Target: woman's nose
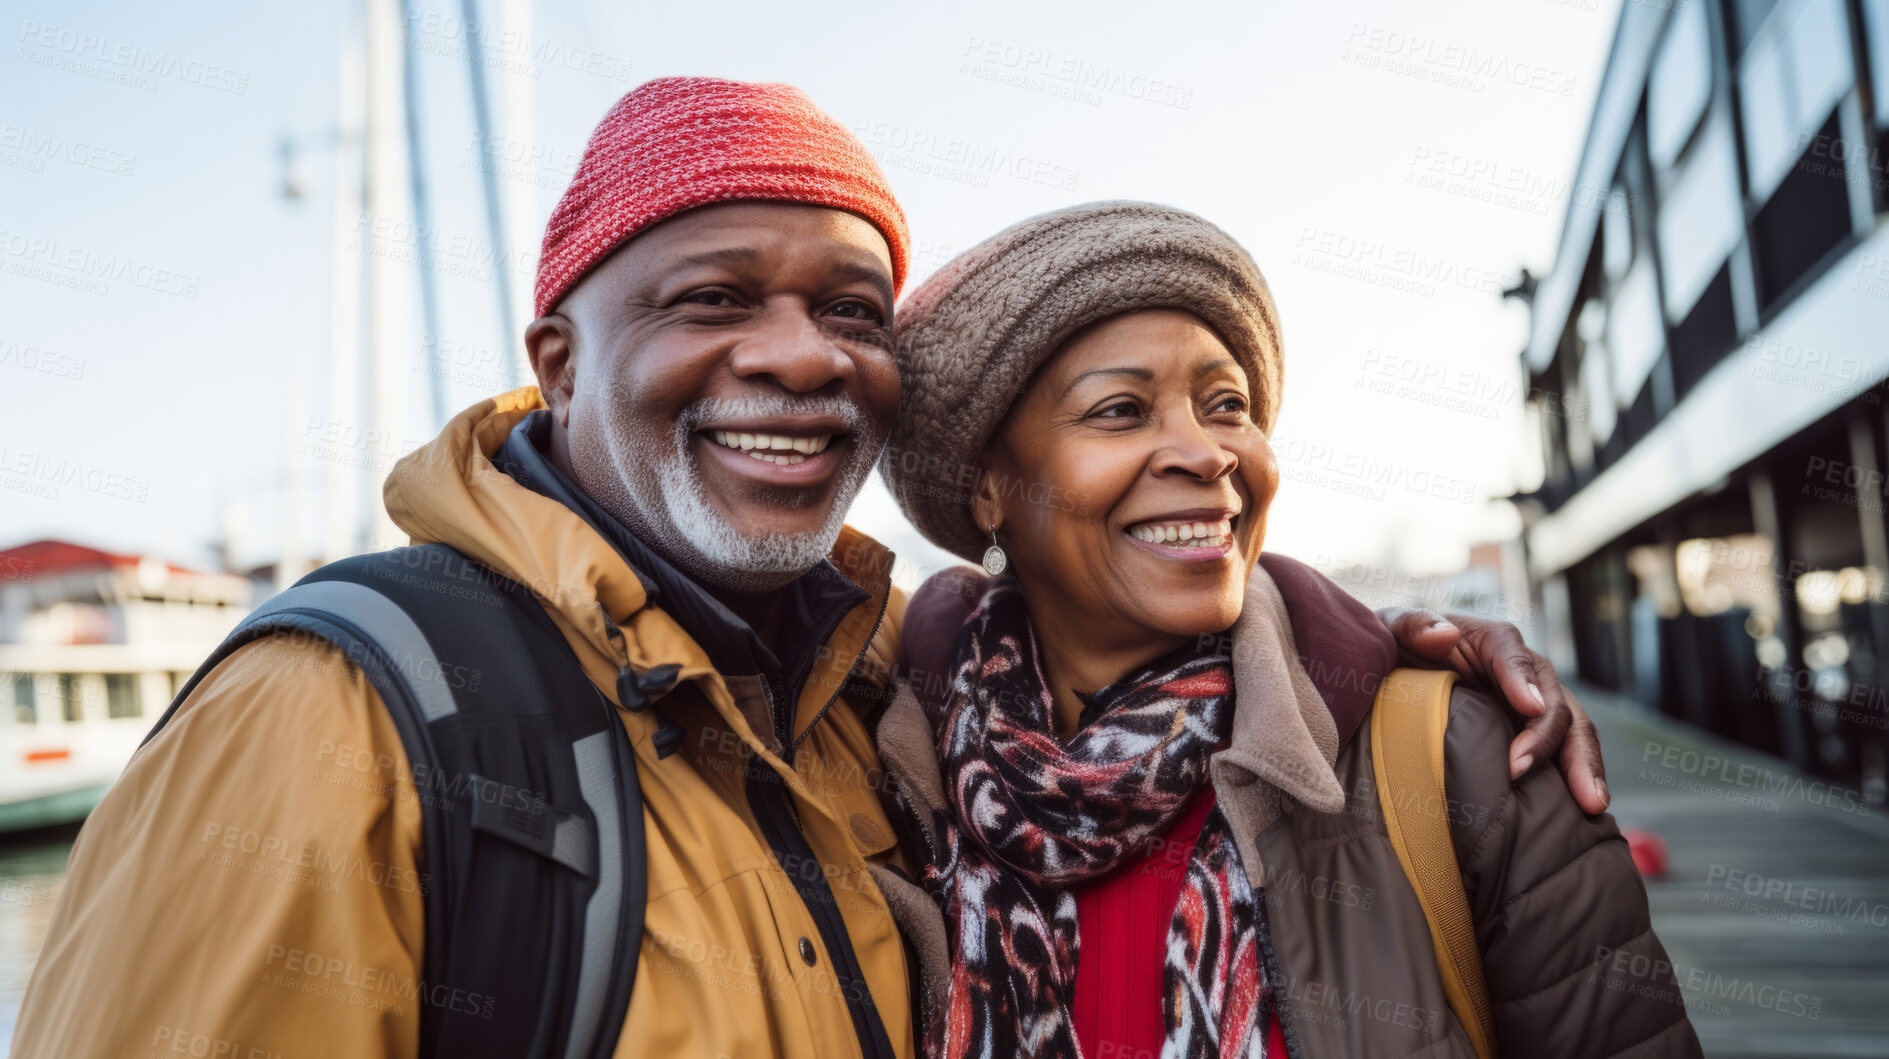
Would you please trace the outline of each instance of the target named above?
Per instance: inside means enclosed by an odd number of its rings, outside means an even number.
[[[1214,439],[1201,424],[1191,418],[1175,424],[1163,432],[1152,466],[1154,473],[1180,472],[1208,481],[1216,480],[1229,474],[1239,465],[1238,455]]]

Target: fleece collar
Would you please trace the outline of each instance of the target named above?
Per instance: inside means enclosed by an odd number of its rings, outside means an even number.
[[[1229,745],[1209,759],[1209,770],[1218,804],[1226,816],[1253,886],[1264,885],[1264,873],[1257,850],[1256,837],[1277,819],[1287,797],[1323,813],[1342,812],[1346,795],[1333,770],[1341,740],[1330,709],[1308,672],[1296,647],[1285,601],[1266,567],[1256,565],[1248,582],[1242,613],[1232,632],[1231,648],[1235,695],[1234,726]]]

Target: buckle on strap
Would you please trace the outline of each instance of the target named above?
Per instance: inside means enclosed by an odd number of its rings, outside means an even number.
[[[563,865],[588,879],[596,876],[598,856],[597,837],[589,820],[557,808],[535,793],[475,774],[469,777],[464,797],[470,802],[470,827],[475,831],[501,838]]]

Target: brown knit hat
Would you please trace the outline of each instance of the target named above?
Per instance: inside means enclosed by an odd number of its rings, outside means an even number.
[[[880,470],[909,520],[933,543],[969,560],[979,556],[988,542],[970,507],[978,482],[978,460],[988,440],[1035,373],[1078,330],[1105,319],[1140,310],[1170,308],[1192,313],[1213,329],[1245,369],[1254,390],[1254,418],[1270,434],[1280,403],[1282,368],[1278,318],[1267,284],[1251,258],[1228,234],[1194,214],[1167,206],[1129,201],[1105,201],[1066,208],[1024,220],[958,256],[925,282],[896,310],[895,341],[904,388],[900,409]]]

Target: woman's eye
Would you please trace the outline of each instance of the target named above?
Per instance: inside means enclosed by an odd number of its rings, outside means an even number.
[[[1213,411],[1217,413],[1226,412],[1226,413],[1243,414],[1247,411],[1247,403],[1245,399],[1236,395],[1229,395],[1220,399],[1213,407]]]
[[[1140,413],[1140,406],[1134,401],[1122,401],[1105,406],[1093,413],[1093,418],[1113,418],[1117,419],[1137,417]]]

